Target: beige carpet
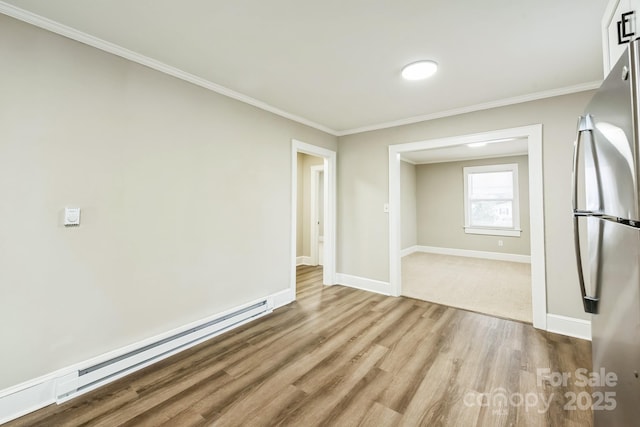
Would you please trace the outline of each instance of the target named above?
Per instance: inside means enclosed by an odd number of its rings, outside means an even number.
[[[424,253],[415,253],[402,258],[402,294],[409,297],[496,316],[531,323],[532,319],[530,264]]]

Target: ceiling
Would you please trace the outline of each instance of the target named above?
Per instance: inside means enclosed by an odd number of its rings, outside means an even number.
[[[517,139],[500,140],[494,142],[488,141],[486,145],[482,146],[464,144],[431,149],[402,153],[402,160],[415,164],[425,164],[486,158],[494,158],[528,154],[528,138],[519,138]]]
[[[325,0],[321,1],[301,0],[135,0],[9,0],[0,2],[0,11],[97,46],[106,41],[161,63],[178,75],[225,94],[337,135],[352,133],[597,87],[602,78],[601,20],[608,0],[566,0],[515,1],[511,0]],[[440,64],[439,72],[429,80],[409,82],[401,79],[400,72],[403,65],[421,59],[432,59]]]

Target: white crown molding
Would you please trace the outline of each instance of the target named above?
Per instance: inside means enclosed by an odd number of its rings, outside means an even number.
[[[125,48],[49,19],[9,4],[0,0],[0,13],[74,40],[145,66],[220,94],[302,124],[314,128],[337,137],[337,131],[299,116],[279,109],[264,102],[235,91],[184,71]]]
[[[300,116],[282,110],[264,102],[194,75],[169,65],[65,25],[7,3],[0,0],[0,13],[107,52],[121,57],[228,97],[335,136],[345,136],[370,131],[384,129],[467,113],[516,104],[531,101],[596,89],[601,85],[602,81],[596,81],[509,98],[423,115],[361,127],[338,131]]]
[[[337,132],[337,136],[344,136],[371,131],[384,129],[452,116],[506,106],[569,94],[598,89],[603,81],[599,80],[586,83],[544,91],[479,104],[423,115],[367,126],[339,131]]]

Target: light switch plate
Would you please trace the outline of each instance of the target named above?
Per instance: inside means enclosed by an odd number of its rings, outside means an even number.
[[[65,207],[64,216],[64,225],[66,226],[79,225],[80,223],[80,208]]]

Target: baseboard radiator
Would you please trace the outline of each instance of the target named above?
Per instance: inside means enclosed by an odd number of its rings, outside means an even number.
[[[57,402],[66,401],[82,393],[92,390],[145,367],[233,328],[268,313],[272,311],[272,306],[267,299],[256,303],[159,340],[105,361],[83,368],[58,379],[56,386]]]

